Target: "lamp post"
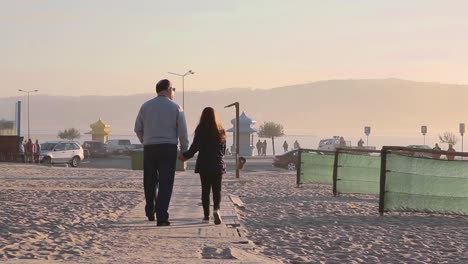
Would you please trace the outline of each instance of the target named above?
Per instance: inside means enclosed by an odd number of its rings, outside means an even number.
[[[184,96],[184,80],[185,76],[193,74],[196,74],[191,70],[187,71],[185,74],[181,74],[170,72],[167,73],[174,75],[181,77],[182,77],[182,101],[183,99],[182,106],[183,104],[182,108],[185,110],[184,101],[185,101]]]
[[[239,178],[239,171],[240,173],[239,164],[239,135],[240,129],[239,110],[239,104],[240,103],[236,102],[226,106],[224,107],[226,108],[234,106],[235,106],[236,114],[236,130],[235,134],[236,146],[236,178]]]
[[[29,97],[30,93],[37,92],[40,90],[25,90],[19,89],[18,91],[22,92],[27,93],[28,99],[28,141],[30,138],[30,109],[29,105],[30,99],[29,100],[30,96]]]

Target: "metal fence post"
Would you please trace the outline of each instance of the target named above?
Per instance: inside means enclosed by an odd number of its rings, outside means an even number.
[[[338,147],[335,151],[334,163],[333,172],[333,195],[336,196],[337,194],[337,183],[338,165],[338,161],[340,149]]]
[[[379,207],[379,212],[380,216],[383,216],[384,212],[384,203],[386,179],[386,164],[387,154],[387,150],[384,146],[381,151],[381,162],[380,181],[380,188]]]
[[[302,150],[300,147],[298,150],[298,158],[297,175],[297,185],[299,186],[301,183],[301,171],[302,163],[301,158],[302,154]]]

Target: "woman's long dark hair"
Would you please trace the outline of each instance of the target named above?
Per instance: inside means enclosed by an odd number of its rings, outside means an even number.
[[[224,129],[218,120],[218,119],[213,108],[209,107],[206,107],[202,112],[199,124],[198,123],[198,128],[203,128],[203,130],[207,133],[205,138],[208,142],[212,142],[221,143],[226,141],[226,133]]]

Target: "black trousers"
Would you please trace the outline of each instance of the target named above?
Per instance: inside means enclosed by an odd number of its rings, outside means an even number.
[[[171,144],[159,144],[153,145],[144,146],[144,187],[146,202],[145,211],[147,216],[154,216],[155,212],[158,223],[168,221],[169,217],[168,210],[173,188],[175,173],[177,154],[177,145]]]
[[[201,198],[205,217],[208,217],[210,214],[209,205],[210,207],[210,190],[213,194],[213,210],[220,210],[221,195],[222,173],[220,172],[200,172],[200,176],[202,188],[202,196]]]

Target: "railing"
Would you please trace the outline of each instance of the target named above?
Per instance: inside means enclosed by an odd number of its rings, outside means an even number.
[[[333,154],[336,152],[332,151],[324,151],[312,149],[304,149],[300,148],[298,152],[298,159],[297,180],[298,185],[306,183],[332,184],[334,158]]]
[[[348,193],[379,194],[379,210],[380,216],[389,211],[412,211],[451,214],[468,215],[468,160],[462,158],[468,156],[467,152],[451,152],[402,147],[383,147],[381,151],[375,151],[363,149],[349,149],[345,148],[334,151],[325,151],[310,149],[299,149],[298,155],[297,184],[313,183],[322,184],[333,184],[333,194]]]
[[[455,152],[428,150],[400,147],[386,147],[382,147],[381,154],[380,187],[379,212],[382,216],[386,211],[413,211],[468,215],[468,161],[464,160],[448,160],[453,157],[468,157],[468,153],[462,152]],[[415,157],[414,153],[430,154],[429,157],[439,157],[443,155],[447,156],[449,159],[425,158]]]
[[[333,193],[335,196],[340,193],[379,194],[380,168],[380,151],[365,149],[360,149],[338,148],[335,153],[333,172]]]

